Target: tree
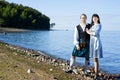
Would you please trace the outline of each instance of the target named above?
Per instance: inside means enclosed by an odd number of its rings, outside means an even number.
[[[24,11],[23,11],[20,16],[21,19],[25,20],[27,15],[28,14]]]
[[[4,22],[4,20],[0,18],[0,28]]]
[[[50,29],[50,23],[49,25],[50,20],[49,17],[48,17],[35,9],[34,9],[30,7],[24,6],[20,4],[20,5],[13,3],[9,3],[5,1],[0,1],[0,12],[1,24],[0,22],[1,27],[12,27],[16,28],[29,29]]]

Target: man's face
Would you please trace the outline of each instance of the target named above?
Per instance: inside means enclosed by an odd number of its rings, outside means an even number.
[[[80,18],[81,22],[86,22],[86,16],[83,15],[82,14]]]

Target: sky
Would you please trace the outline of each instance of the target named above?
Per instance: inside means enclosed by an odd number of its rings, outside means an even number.
[[[12,3],[22,4],[22,5],[31,7],[41,12],[49,17],[50,17],[50,23],[55,23],[56,25],[52,28],[56,29],[60,29],[64,30],[68,29],[69,30],[73,30],[75,26],[79,24],[80,22],[80,14],[85,13],[87,16],[88,17],[87,22],[89,23],[91,22],[91,18],[92,14],[96,13],[100,16],[102,27],[103,30],[112,31],[120,31],[119,25],[120,17],[120,0],[5,0],[11,3],[14,2]]]

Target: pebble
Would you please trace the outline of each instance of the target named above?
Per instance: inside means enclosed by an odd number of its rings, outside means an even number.
[[[58,66],[58,63],[55,63],[54,66]]]
[[[55,76],[53,79],[54,80],[58,80]]]
[[[28,69],[27,72],[28,73],[33,73],[32,69]]]
[[[90,73],[92,72],[88,69],[87,72]]]
[[[53,71],[52,67],[50,70],[51,71]]]
[[[37,55],[36,60],[39,60],[39,56],[38,57]]]
[[[65,63],[60,64],[64,67],[65,67]]]
[[[17,53],[15,52],[12,53],[15,55],[17,55]]]
[[[73,69],[73,71],[75,74],[79,74],[79,71],[77,69]]]
[[[37,61],[37,63],[40,63],[40,61]]]

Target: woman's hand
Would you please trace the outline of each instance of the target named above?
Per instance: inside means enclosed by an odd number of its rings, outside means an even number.
[[[88,28],[86,28],[86,31],[89,35],[89,31]]]

